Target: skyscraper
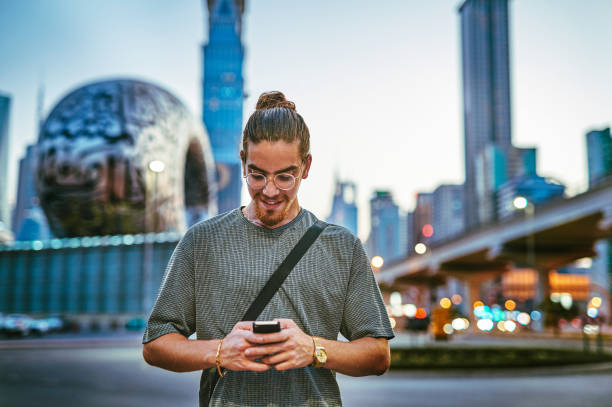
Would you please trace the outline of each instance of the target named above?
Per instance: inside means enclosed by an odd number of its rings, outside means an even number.
[[[385,261],[396,259],[402,256],[405,252],[404,248],[400,247],[400,227],[399,208],[394,202],[390,191],[376,191],[370,200],[371,214],[371,229],[367,244],[369,256],[382,256]]]
[[[245,6],[245,0],[205,0],[209,12],[208,43],[203,48],[203,120],[210,139],[217,171],[218,191],[218,209],[220,213],[236,208],[240,205],[241,195],[241,168],[239,156],[239,147],[242,125],[243,99],[243,64],[244,50],[241,39],[242,17]]]
[[[464,219],[463,213],[464,209],[463,204],[463,185],[452,185],[441,185],[436,188],[433,193],[433,232],[432,241],[439,242],[447,240],[458,235],[463,231]]]
[[[7,95],[0,94],[0,224],[1,222],[0,229],[8,229],[9,225],[8,191],[8,169],[9,129],[9,119],[11,98]]]
[[[612,139],[609,127],[604,129],[591,131],[586,134],[587,148],[587,157],[589,188],[595,186],[608,178],[612,177]]]
[[[499,148],[504,149],[511,145],[511,125],[508,16],[508,0],[465,0],[459,8],[461,27],[464,113],[465,161],[465,211],[466,227],[471,228],[479,224],[478,215],[475,158],[488,143],[494,142]]]
[[[358,231],[358,209],[356,205],[356,199],[357,193],[355,184],[351,182],[343,182],[336,180],[335,192],[333,197],[331,213],[326,221],[343,226],[350,230],[352,233],[356,235]]]
[[[26,150],[26,155],[19,161],[19,168],[16,203],[13,213],[12,226],[13,232],[17,240],[39,240],[51,238],[50,232],[47,220],[40,206],[35,186],[35,174],[37,162],[37,150],[36,145],[29,145]]]

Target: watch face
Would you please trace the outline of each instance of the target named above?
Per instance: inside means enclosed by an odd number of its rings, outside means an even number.
[[[316,356],[317,360],[321,363],[325,363],[327,358],[327,355],[324,349],[317,349],[316,352]]]

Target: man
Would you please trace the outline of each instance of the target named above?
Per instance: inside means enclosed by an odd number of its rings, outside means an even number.
[[[148,363],[177,372],[203,370],[203,385],[211,378],[217,367],[224,376],[217,381],[213,390],[201,388],[201,393],[211,391],[210,406],[292,406],[299,405],[340,406],[341,402],[334,372],[355,376],[382,374],[388,369],[390,356],[387,340],[394,337],[387,314],[361,242],[346,229],[335,225],[328,226],[300,260],[261,314],[259,320],[279,319],[282,329],[279,333],[258,334],[252,333],[252,322],[240,320],[270,276],[309,227],[316,221],[316,216],[299,206],[297,195],[301,180],[307,178],[311,163],[308,128],[292,103],[279,92],[263,93],[244,130],[241,158],[251,201],[247,207],[234,210],[197,224],[188,231],[177,246],[170,262],[144,336],[143,356]],[[337,341],[338,333],[350,341]],[[197,340],[186,339],[197,331]]]

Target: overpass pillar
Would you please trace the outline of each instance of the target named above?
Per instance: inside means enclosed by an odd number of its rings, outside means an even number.
[[[538,269],[537,272],[538,276],[537,289],[535,290],[534,307],[538,309],[543,314],[538,324],[534,324],[534,330],[540,331],[544,330],[546,317],[546,312],[545,307],[542,306],[546,300],[550,298],[551,291],[550,284],[549,269]]]

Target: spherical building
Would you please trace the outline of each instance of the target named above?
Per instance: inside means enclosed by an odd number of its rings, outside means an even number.
[[[184,230],[186,225],[185,213],[194,220],[216,213],[216,190],[213,158],[208,138],[201,124],[192,117],[188,110],[175,96],[153,84],[134,80],[107,80],[86,85],[71,92],[54,107],[42,127],[38,142],[37,189],[41,204],[54,235],[60,237],[140,233]]]

